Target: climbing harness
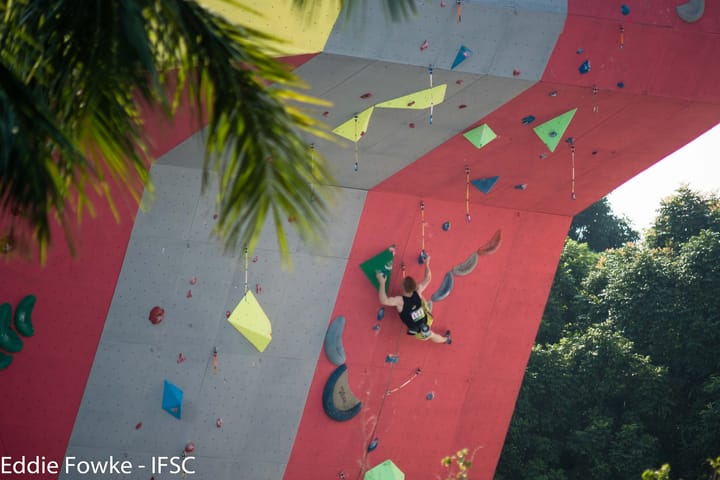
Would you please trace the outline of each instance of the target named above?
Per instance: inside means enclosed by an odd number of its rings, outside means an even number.
[[[571,199],[574,200],[576,199],[575,186],[575,146],[573,142],[570,146],[571,148]]]
[[[418,263],[423,264],[428,255],[425,249],[425,218],[424,216],[425,206],[423,201],[420,202],[421,218],[421,250],[418,257]]]
[[[354,153],[354,157],[355,161],[354,166],[354,171],[358,173],[359,167],[359,160],[358,139],[359,141],[358,132],[358,124],[359,118],[357,114],[355,114],[354,117],[355,132]]]
[[[433,69],[432,65],[429,65],[428,69],[429,73],[430,93],[430,109],[429,122],[431,126],[433,122],[433,114],[434,106],[432,89],[433,87]]]
[[[469,224],[471,220],[469,203],[470,185],[470,171],[469,166],[465,165],[466,183],[466,210],[465,221]]]
[[[421,368],[418,367],[413,374],[413,375],[400,385],[397,387],[390,390],[387,390],[385,396],[389,396],[394,393],[400,390],[409,384],[416,378],[421,374]]]

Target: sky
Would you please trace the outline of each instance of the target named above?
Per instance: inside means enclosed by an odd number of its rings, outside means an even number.
[[[657,209],[662,199],[673,194],[674,191],[684,183],[695,191],[720,193],[720,124],[625,183],[609,194],[608,198],[615,214],[628,216],[635,229],[642,232],[652,224]]]

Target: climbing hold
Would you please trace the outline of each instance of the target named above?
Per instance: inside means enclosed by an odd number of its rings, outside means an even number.
[[[252,262],[255,263],[258,261],[258,256],[254,256],[256,257],[253,257]]]
[[[324,349],[327,357],[333,365],[340,366],[346,362],[346,355],[342,341],[342,336],[346,321],[345,316],[337,316],[332,322],[327,329],[324,342]]]
[[[394,255],[394,244],[361,264],[360,267],[363,272],[376,290],[379,289],[379,283],[376,277],[376,272],[382,272],[386,278],[386,294],[389,290],[389,285],[391,282],[391,277]]]
[[[458,104],[458,109],[463,109],[467,108],[467,105],[465,104],[460,104],[459,106]]]
[[[272,326],[267,316],[260,305],[252,291],[248,290],[228,319],[228,322],[254,346],[258,351],[263,352],[272,340]]]
[[[377,321],[381,321],[384,317],[385,312],[384,307],[380,307],[378,310],[376,317]]]
[[[484,256],[489,255],[496,252],[500,246],[502,242],[502,230],[497,230],[487,243],[478,248],[477,252],[479,256]]]
[[[214,214],[213,217],[213,219],[217,219],[218,218],[218,214]]]
[[[576,142],[575,141],[574,137],[569,137],[566,139],[566,143],[570,145],[572,145]]]
[[[13,357],[2,352],[0,352],[0,370],[2,370],[8,367],[9,367],[13,360]]]
[[[471,179],[471,183],[479,190],[485,194],[488,194],[494,186],[499,178],[499,176],[494,176],[492,177],[488,177],[472,180]]]
[[[425,260],[428,256],[427,252],[424,250],[423,250],[419,253],[418,258],[418,264],[422,265],[425,261]]]
[[[547,153],[543,152],[544,153],[539,154],[539,158],[542,159],[548,158],[547,157]]]
[[[415,128],[415,123],[410,122],[408,126],[412,129],[413,128]]]
[[[472,51],[463,45],[461,45],[451,66],[451,71],[458,66],[472,55]]]
[[[373,330],[377,332],[380,331],[381,327],[379,323],[378,325],[377,323],[373,326]]]
[[[518,69],[514,69],[512,73],[514,77],[516,77],[520,75],[521,73],[522,72]]]
[[[532,115],[528,115],[528,116],[522,118],[521,123],[524,125],[528,125],[535,121],[536,117]]]
[[[371,452],[377,448],[379,441],[380,440],[376,437],[370,442],[367,448],[367,452]]]
[[[368,129],[369,122],[375,107],[371,106],[363,111],[355,114],[348,120],[334,128],[332,132],[353,142],[358,142],[361,137],[362,137],[361,132],[365,133]]]
[[[552,90],[554,91],[549,92],[549,96],[552,97],[557,97],[558,95],[558,91],[556,90]]]
[[[579,69],[579,73],[581,74],[585,74],[589,72],[591,68],[589,60],[585,60],[580,66]]]
[[[488,144],[492,141],[497,137],[496,133],[486,124],[484,124],[464,133],[463,136],[469,141],[477,148],[481,148]]]
[[[453,272],[447,272],[442,282],[440,288],[436,292],[431,295],[431,301],[435,302],[443,300],[449,295],[453,287],[454,283]]]
[[[183,391],[179,388],[166,380],[164,380],[164,386],[162,402],[162,408],[170,414],[181,420],[182,409]]]
[[[451,226],[451,225],[450,221],[445,221],[442,226],[442,230],[446,232],[450,230]]]
[[[465,218],[466,224],[469,224],[471,221],[471,215],[468,213],[466,213]]]
[[[421,51],[425,51],[429,46],[429,44],[428,40],[424,40],[421,45],[420,48]]]
[[[393,364],[398,362],[399,360],[399,356],[392,354],[388,354],[385,359],[385,363],[389,363]]]
[[[229,318],[231,316],[232,312],[229,310],[228,309],[225,313],[226,318]]]
[[[598,151],[597,150],[593,150],[591,153],[592,156],[594,156],[598,154]]]
[[[526,190],[527,186],[527,184],[518,184],[514,186],[515,189],[520,190]]]
[[[256,284],[255,291],[256,289],[256,294],[260,294],[262,292],[262,288],[260,284]]]
[[[565,133],[577,110],[577,107],[567,112],[547,121],[544,123],[533,128],[535,133],[545,144],[552,153],[558,146],[561,136]]]
[[[192,291],[190,290],[189,289],[186,295],[186,298],[192,298]]]
[[[326,414],[332,419],[338,421],[346,421],[351,419],[361,411],[362,404],[349,388],[347,369],[346,365],[342,364],[336,368],[329,378],[323,390],[322,397],[323,408]]]
[[[141,423],[143,422],[140,422],[136,424],[135,428],[136,430],[140,430],[141,429],[143,424]]]
[[[19,334],[25,337],[30,337],[34,335],[34,328],[32,322],[32,312],[36,302],[36,297],[33,295],[28,295],[23,298],[15,309],[14,320],[15,328]]]
[[[413,92],[409,94],[394,98],[377,104],[376,108],[389,108],[412,109],[422,110],[430,107],[439,105],[444,101],[447,88],[447,84],[442,84],[422,90]],[[409,106],[407,105],[412,101],[416,102]]]
[[[11,329],[12,308],[9,303],[3,303],[0,307],[0,348],[11,353],[16,353],[21,351],[23,347],[23,343],[19,336]]]
[[[329,111],[324,111],[322,114],[323,117],[328,117],[330,113]]]
[[[624,88],[625,85],[623,81],[617,83],[617,87],[621,89]]]
[[[177,362],[178,364],[183,363],[185,360],[186,359],[183,353],[182,352],[178,354]]]
[[[192,442],[188,442],[190,443],[187,443],[184,449],[184,452],[187,453],[191,453],[196,450],[196,445]]]
[[[584,49],[583,48],[579,48],[576,50],[576,54],[580,54],[584,53]]]
[[[408,102],[407,106],[408,104],[408,108],[409,107],[413,106],[415,103],[414,99],[413,101]]]
[[[442,8],[446,7],[446,2],[443,0],[441,0],[440,3],[440,7]]]
[[[622,15],[626,16],[630,14],[630,8],[628,5],[624,4],[622,5],[621,6],[621,11]]]
[[[164,319],[164,313],[165,313],[164,309],[158,306],[156,306],[151,309],[149,316],[149,321],[153,324],[157,324],[161,323]]]
[[[193,276],[193,278],[192,276],[189,283],[192,285],[196,285],[197,283],[197,278]]]
[[[457,276],[464,276],[472,272],[476,266],[478,261],[478,256],[477,252],[473,252],[465,261],[453,267],[452,273]]]
[[[222,428],[223,421],[222,418],[217,418],[216,423],[216,427],[218,428]]]
[[[362,99],[367,99],[372,97],[372,93],[371,93],[368,92],[363,94],[359,97]]]
[[[434,392],[431,391],[426,394],[426,399],[429,400],[433,400],[435,395],[434,396]]]
[[[693,23],[699,20],[704,15],[705,0],[688,0],[686,3],[676,6],[676,11],[679,17],[684,21],[688,23]]]

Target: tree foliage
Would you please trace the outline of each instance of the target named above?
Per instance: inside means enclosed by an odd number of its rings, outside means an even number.
[[[720,357],[716,352],[720,341],[720,224],[714,222],[716,204],[696,200],[706,198],[683,187],[664,203],[652,228],[654,234],[643,244],[630,244],[594,255],[586,245],[567,239],[535,348],[532,353],[498,469],[499,478],[546,478],[550,479],[639,478],[645,467],[666,462],[684,480],[706,480],[710,474],[705,460],[716,454],[720,439]],[[656,479],[669,478],[669,467],[646,472],[643,478]],[[670,239],[659,244],[657,238]]]
[[[568,236],[573,240],[584,243],[593,251],[600,252],[610,248],[618,248],[629,242],[636,242],[639,238],[639,233],[632,228],[628,219],[614,214],[608,200],[606,196],[573,217]]]

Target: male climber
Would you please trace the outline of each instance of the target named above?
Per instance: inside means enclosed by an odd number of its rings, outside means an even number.
[[[376,276],[379,283],[379,300],[382,305],[396,307],[399,313],[400,318],[407,327],[407,335],[413,335],[422,341],[430,340],[434,343],[441,344],[452,344],[449,330],[442,336],[432,331],[430,327],[433,320],[431,313],[426,302],[421,295],[431,280],[430,257],[428,256],[424,259],[425,269],[425,277],[419,284],[410,276],[403,278],[403,296],[388,297],[385,290],[386,277],[382,272],[378,272]]]

